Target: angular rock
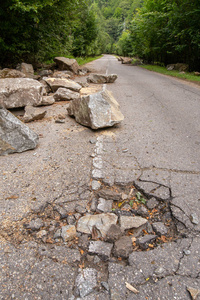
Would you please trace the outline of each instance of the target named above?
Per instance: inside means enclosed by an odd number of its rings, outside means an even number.
[[[61,70],[67,70],[71,71],[76,74],[77,72],[78,74],[79,66],[76,60],[75,59],[71,59],[64,57],[55,57],[54,60],[58,66],[58,69]]]
[[[106,127],[110,127],[121,122],[124,118],[122,114],[119,109],[119,105],[110,92],[104,91],[92,95],[84,96],[79,99],[73,100],[70,104],[68,108],[68,112],[70,116],[74,116],[77,122],[85,126],[90,127],[93,129],[103,128]]]
[[[132,241],[130,237],[126,236],[122,236],[119,240],[115,242],[114,251],[114,255],[117,257],[121,257],[125,258],[129,257],[129,254],[132,253],[133,249]]]
[[[75,282],[78,293],[79,294],[81,298],[85,297],[91,293],[97,285],[97,272],[95,269],[91,268],[86,268],[82,270],[80,270]]]
[[[93,226],[95,226],[100,232],[103,238],[104,237],[105,237],[107,233],[107,232],[112,224],[116,224],[118,219],[118,218],[115,214],[111,213],[106,213],[108,214],[89,215],[83,217],[78,220],[77,227],[77,231],[84,233],[91,234],[92,232]]]
[[[199,220],[197,214],[196,213],[192,213],[190,216],[191,222],[196,225],[200,224],[199,223]]]
[[[67,226],[63,226],[61,229],[61,236],[64,242],[65,240],[65,242],[68,241],[73,240],[76,236],[76,227],[73,225],[65,225]]]
[[[198,296],[200,293],[200,289],[198,289],[191,287],[187,287],[187,289],[189,292],[193,300],[196,300]]]
[[[25,74],[17,70],[13,69],[6,68],[0,71],[0,78],[25,78],[26,76]]]
[[[54,97],[55,101],[67,101],[80,98],[80,94],[76,92],[71,91],[70,89],[64,88],[59,88],[56,92],[53,97]]]
[[[60,88],[64,88],[69,89],[76,92],[79,92],[82,87],[80,85],[73,81],[68,79],[62,78],[51,78],[45,77],[43,78],[46,82],[51,88],[52,91],[55,92]]]
[[[137,214],[141,216],[142,217],[147,217],[148,215],[148,211],[146,207],[144,206],[140,206],[137,210]]]
[[[98,203],[97,209],[102,212],[110,212],[112,209],[113,200],[106,200],[102,198],[99,198]]]
[[[11,113],[5,109],[1,108],[0,109],[0,155],[3,155],[12,153],[17,152],[21,152],[36,148],[39,139],[37,134],[35,133]]]
[[[93,191],[94,189],[95,191],[99,189],[101,187],[101,183],[99,181],[95,180],[92,181],[92,186],[91,186]]]
[[[157,234],[160,236],[162,235],[166,235],[168,231],[167,227],[161,222],[154,222],[152,225],[153,229],[156,233]]]
[[[39,109],[29,105],[25,107],[25,113],[23,117],[23,120],[25,123],[37,120],[39,120],[43,119],[47,112],[48,111],[42,111]]]
[[[40,104],[42,106],[46,106],[51,105],[55,103],[55,100],[53,96],[44,96],[43,95],[42,100]]]
[[[112,190],[108,189],[102,189],[98,192],[98,196],[108,200],[110,200],[110,199],[115,201],[119,201],[121,198],[121,194]]]
[[[78,213],[82,214],[86,213],[87,210],[85,209],[87,208],[81,205],[77,204],[75,208],[75,211]]]
[[[134,234],[134,236],[137,236],[140,232],[141,230],[145,229],[148,221],[145,219],[141,217],[135,216],[136,217],[128,216],[120,216],[120,222],[121,230],[135,229]]]
[[[119,226],[117,225],[112,224],[108,230],[105,238],[106,241],[113,242],[119,239],[122,234],[122,232]]]
[[[100,256],[102,259],[106,261],[107,260],[110,258],[112,249],[114,244],[101,241],[91,241],[89,245],[89,249],[88,252],[92,254],[96,254]]]
[[[29,105],[37,106],[41,104],[43,92],[43,85],[37,81],[32,79],[26,78],[8,78],[4,79],[0,79],[0,99],[3,104],[4,104],[5,108],[14,108],[23,107]]]
[[[106,75],[98,74],[91,74],[87,79],[88,82],[91,83],[99,84],[108,83],[112,83],[117,79],[117,75],[115,74]]]
[[[33,78],[34,76],[34,70],[32,64],[22,63],[21,64],[17,66],[17,70],[18,70],[25,74],[27,78]]]
[[[121,60],[122,64],[131,64],[133,60],[132,58],[126,57],[121,57]]]
[[[148,248],[150,243],[156,239],[158,237],[155,235],[146,235],[142,237],[141,237],[137,240],[137,244],[144,250]]]

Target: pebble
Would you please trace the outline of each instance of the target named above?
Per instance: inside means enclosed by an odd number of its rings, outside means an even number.
[[[93,180],[92,183],[92,190],[96,190],[95,191],[99,189],[101,187],[101,183],[99,181],[95,180]]]
[[[114,253],[115,256],[118,257],[128,258],[129,254],[133,251],[133,247],[131,238],[127,236],[122,236],[119,240],[115,242]]]
[[[110,258],[112,249],[114,244],[101,241],[91,241],[89,245],[89,250],[87,251],[91,254],[96,254],[103,258],[102,259],[106,261],[107,260]]]
[[[65,120],[61,119],[57,119],[56,118],[55,123],[65,123]]]
[[[90,210],[94,212],[96,211],[97,206],[98,202],[96,198],[93,198],[91,202]]]
[[[137,214],[141,216],[142,217],[147,217],[149,213],[148,212],[147,208],[144,206],[140,206],[138,210],[137,209]]]
[[[61,236],[64,242],[69,241],[75,238],[76,236],[76,227],[73,225],[65,225],[67,226],[63,226],[61,229],[61,233],[60,236]]]
[[[187,289],[189,292],[193,300],[196,300],[199,294],[200,294],[200,290],[198,289],[193,288],[191,287],[187,287]]]
[[[196,213],[192,213],[190,216],[191,222],[196,225],[200,224],[199,223],[199,220],[197,214]]]
[[[141,217],[135,216],[136,217],[130,216],[120,216],[120,225],[122,230],[125,230],[134,228],[136,229],[145,225],[146,225],[147,221],[147,220]]]
[[[32,220],[26,225],[24,226],[27,228],[35,231],[40,229],[44,224],[42,220],[40,218],[36,218],[38,219]]]
[[[91,139],[88,141],[92,144],[96,144],[97,140],[95,139]]]
[[[144,250],[145,250],[150,246],[148,245],[158,237],[155,235],[146,235],[142,237],[141,237],[137,240],[137,244]]]
[[[87,209],[86,211],[86,208],[81,205],[77,204],[79,205],[76,205],[75,210],[76,212],[82,214],[86,213]]]
[[[163,274],[165,271],[165,269],[161,266],[157,268],[154,272],[154,274],[159,275]]]
[[[152,198],[148,200],[146,204],[149,209],[153,209],[157,207],[159,203],[159,201],[154,198]]]
[[[190,255],[191,253],[191,251],[189,250],[183,250],[184,254],[186,255]]]
[[[103,286],[105,290],[109,291],[109,289],[110,291],[109,286],[107,282],[101,282],[102,288]]]
[[[102,212],[110,212],[112,210],[113,200],[106,200],[102,198],[99,198],[98,202],[97,209]]]
[[[114,224],[112,224],[108,230],[105,238],[106,241],[113,242],[119,239],[120,237],[121,235],[122,237],[122,232],[119,226]]]

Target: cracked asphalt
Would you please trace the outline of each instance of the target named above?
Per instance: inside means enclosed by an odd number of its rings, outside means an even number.
[[[113,83],[103,87],[111,91],[119,103],[125,118],[121,124],[115,127],[103,130],[93,131],[78,124],[67,115],[64,124],[56,124],[54,118],[60,114],[66,114],[66,104],[62,102],[48,108],[46,120],[34,122],[28,125],[41,136],[38,148],[32,151],[1,157],[0,174],[1,185],[0,190],[0,251],[1,281],[0,299],[80,299],[76,292],[76,283],[82,264],[80,252],[65,245],[41,245],[31,240],[20,240],[22,228],[18,224],[21,220],[38,211],[49,204],[61,205],[68,211],[74,211],[77,203],[87,206],[92,196],[91,185],[98,181],[111,187],[115,185],[126,186],[132,182],[147,198],[153,196],[158,200],[168,203],[177,232],[178,239],[146,252],[133,252],[126,263],[111,261],[101,268],[101,261],[98,265],[97,278],[101,278],[108,283],[108,290],[94,291],[81,299],[91,300],[96,299],[120,299],[163,300],[176,299],[181,300],[200,299],[200,295],[192,296],[188,291],[188,287],[200,291],[200,140],[200,88],[183,81],[151,72],[135,66],[123,65],[113,56],[105,55],[100,59],[87,65],[91,70],[102,73],[117,73],[118,79]],[[137,295],[127,289],[125,281],[137,288]],[[97,142],[91,143],[91,138]]]

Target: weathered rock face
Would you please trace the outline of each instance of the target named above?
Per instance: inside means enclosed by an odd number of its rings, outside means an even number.
[[[38,108],[36,108],[32,106],[29,105],[25,107],[25,114],[23,118],[23,121],[27,123],[27,122],[36,121],[34,120],[39,120],[43,119],[46,114],[46,111],[42,111]]]
[[[55,103],[55,100],[53,96],[43,96],[41,103],[42,106],[46,106],[51,105]]]
[[[34,76],[34,70],[32,65],[30,64],[24,63],[20,63],[22,64],[18,65],[17,70],[18,70],[26,75],[26,77],[31,78],[35,77]]]
[[[117,75],[115,74],[106,75],[98,74],[91,74],[87,79],[88,82],[97,84],[108,83],[112,83],[117,79]]]
[[[0,79],[0,97],[1,101],[7,109],[8,108],[12,108],[23,107],[29,105],[37,106],[41,104],[43,92],[43,85],[37,81],[32,79],[26,78],[8,78],[4,79]]]
[[[54,95],[54,99],[57,101],[66,101],[70,100],[77,99],[80,97],[80,94],[76,92],[74,92],[68,89],[64,88],[59,88]]]
[[[76,92],[79,92],[82,87],[74,81],[62,78],[49,78],[45,77],[43,78],[46,82],[51,88],[53,92],[55,92],[60,88],[66,88]]]
[[[75,59],[71,59],[64,57],[55,57],[54,60],[58,66],[59,70],[68,70],[73,72],[74,73],[78,73],[79,66],[76,60]]]
[[[16,152],[22,152],[27,150],[34,149],[37,145],[39,140],[38,135],[31,130],[11,113],[5,109],[1,108],[0,109],[0,155],[4,155]]]
[[[70,104],[68,108],[68,112],[70,116],[74,116],[77,122],[85,126],[90,127],[93,129],[103,128],[106,127],[110,127],[121,122],[124,118],[122,114],[119,109],[119,105],[110,92],[106,91],[86,96],[79,99],[73,100]]]
[[[25,78],[26,76],[25,74],[17,70],[13,69],[6,68],[0,71],[0,78]]]

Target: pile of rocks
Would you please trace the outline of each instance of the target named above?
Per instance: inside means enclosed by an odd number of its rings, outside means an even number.
[[[26,123],[41,119],[45,117],[47,111],[36,107],[51,105],[58,101],[69,101],[73,100],[69,110],[69,114],[75,116],[75,119],[81,124],[95,129],[112,126],[119,123],[123,120],[123,116],[120,111],[118,104],[111,94],[107,93],[99,93],[90,96],[82,97],[80,92],[85,83],[80,84],[70,78],[78,74],[85,75],[89,72],[86,68],[81,69],[76,60],[63,57],[54,58],[55,64],[39,71],[38,75],[34,75],[34,70],[32,65],[24,63],[18,65],[16,69],[4,69],[0,71],[0,119],[3,126],[0,127],[0,155],[1,155],[33,149],[29,142],[32,136],[22,135],[21,127],[30,134],[30,130],[24,126],[14,115],[11,119],[9,112],[6,112],[7,109],[24,108],[25,113],[21,120]],[[112,83],[117,79],[117,75],[113,74],[109,75],[94,74],[88,77],[88,82],[96,84]],[[18,135],[19,141],[9,134],[11,128],[17,128],[20,123]],[[4,117],[9,115],[9,121]],[[37,143],[34,143],[36,148]]]
[[[38,241],[38,243],[65,244],[76,249],[82,249],[84,252],[84,259],[87,259],[86,254],[91,255],[96,255],[104,261],[110,260],[114,258],[127,259],[132,252],[151,249],[162,243],[172,239],[175,235],[172,219],[168,208],[167,203],[163,203],[154,198],[147,199],[132,186],[127,187],[124,192],[124,187],[116,187],[112,188],[105,187],[95,192],[91,192],[92,198],[85,206],[77,204],[73,212],[66,210],[63,204],[61,205],[57,204],[49,205],[42,211],[37,214],[31,216],[30,220],[24,220],[24,227],[26,231],[23,236],[28,236]],[[142,200],[145,204],[141,203]]]

